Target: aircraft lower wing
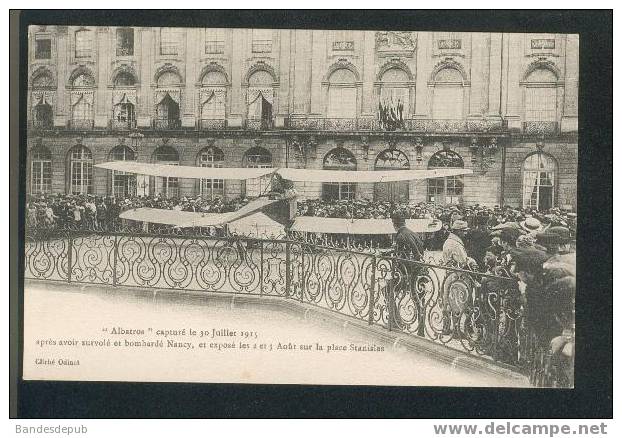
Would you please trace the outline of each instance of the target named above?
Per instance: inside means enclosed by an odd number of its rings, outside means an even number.
[[[229,222],[229,218],[232,213],[202,213],[142,207],[140,208],[127,210],[118,215],[121,219],[175,226],[182,228],[216,226]]]
[[[364,235],[378,235],[382,234],[386,235],[395,234],[395,229],[391,219],[355,219],[355,220],[340,218],[312,217],[307,216],[296,217],[294,224],[291,226],[291,231],[337,234]]]

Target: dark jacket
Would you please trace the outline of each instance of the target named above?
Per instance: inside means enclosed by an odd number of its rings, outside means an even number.
[[[397,232],[396,239],[397,255],[400,257],[404,257],[408,256],[410,259],[410,255],[412,252],[414,260],[421,260],[423,256],[424,248],[423,242],[419,236],[405,226],[401,226]]]

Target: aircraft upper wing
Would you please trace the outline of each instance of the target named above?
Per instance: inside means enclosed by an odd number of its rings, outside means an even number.
[[[213,168],[193,166],[179,166],[137,162],[133,161],[114,161],[94,165],[95,167],[137,174],[161,177],[205,179],[230,179],[243,180],[256,178],[273,173],[278,169],[274,168]]]
[[[199,179],[228,179],[243,180],[257,178],[277,172],[285,179],[293,181],[324,182],[359,182],[363,183],[386,182],[427,179],[459,175],[472,174],[472,169],[448,168],[417,170],[352,171],[282,168],[214,168],[191,166],[177,166],[129,161],[114,161],[94,165],[101,168],[131,173],[161,177],[192,178]]]
[[[456,168],[429,169],[421,170],[397,170],[375,171],[351,171],[329,170],[306,169],[280,168],[277,172],[285,179],[295,181],[324,182],[359,182],[363,183],[388,182],[436,178],[459,175],[471,174],[472,170],[468,169]]]

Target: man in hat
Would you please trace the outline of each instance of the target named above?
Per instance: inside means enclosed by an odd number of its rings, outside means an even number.
[[[449,234],[443,245],[443,257],[445,261],[454,263],[461,267],[465,267],[469,259],[464,243],[463,238],[468,228],[467,221],[461,220],[455,220],[451,225]]]
[[[397,213],[392,216],[393,223],[397,231],[395,239],[397,257],[410,258],[416,261],[420,261],[423,257],[424,247],[423,242],[418,235],[406,227],[405,218],[402,214]]]

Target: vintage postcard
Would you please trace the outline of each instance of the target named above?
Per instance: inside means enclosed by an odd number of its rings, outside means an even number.
[[[31,25],[28,29],[27,132],[24,280],[24,380],[48,380],[492,387],[574,387],[578,137],[579,35],[552,33],[479,33],[407,30],[365,30]]]

